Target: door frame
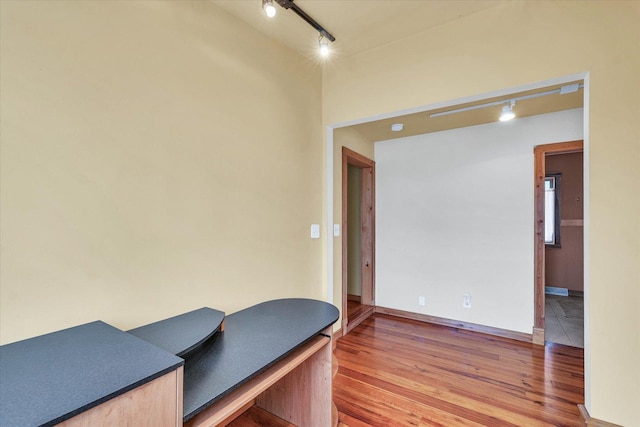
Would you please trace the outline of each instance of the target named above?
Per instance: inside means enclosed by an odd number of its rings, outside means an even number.
[[[349,325],[347,288],[348,248],[348,168],[349,164],[362,170],[361,199],[361,255],[362,281],[361,300],[362,304],[374,306],[375,286],[375,162],[360,154],[342,146],[342,327],[343,335],[347,333],[357,325]],[[367,285],[365,290],[365,276],[367,279]]]
[[[544,218],[545,210],[544,206],[546,166],[546,155],[552,155],[584,152],[584,140],[578,140],[558,143],[545,144],[534,147],[534,189],[535,193],[534,202],[534,227],[535,239],[534,262],[534,324],[532,338],[534,344],[545,345],[545,254],[544,231]]]

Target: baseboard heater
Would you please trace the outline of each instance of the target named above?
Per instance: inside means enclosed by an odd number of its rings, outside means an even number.
[[[557,287],[545,286],[545,294],[554,295],[565,296],[569,296],[569,290],[566,288]]]

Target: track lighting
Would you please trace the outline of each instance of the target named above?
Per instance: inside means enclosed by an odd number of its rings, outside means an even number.
[[[507,105],[503,106],[501,116],[500,114],[499,120],[505,122],[503,121],[508,121],[514,118],[515,118],[515,114],[512,109],[515,105],[515,101],[511,100],[510,105]]]
[[[562,88],[550,90],[545,92],[535,93],[527,95],[519,96],[509,100],[502,100],[464,107],[430,114],[430,118],[439,117],[456,113],[470,111],[482,108],[497,106],[509,103],[509,105],[504,105],[500,117],[500,121],[507,121],[515,118],[515,113],[512,111],[516,101],[531,99],[549,95],[558,94],[563,95],[577,92],[580,89],[585,85],[578,83],[562,86]]]
[[[291,10],[302,19],[315,29],[320,35],[319,41],[320,55],[324,57],[328,56],[329,52],[329,43],[335,41],[335,37],[293,2],[295,0],[274,0],[262,0],[262,5],[264,10],[268,17],[273,17],[276,13],[275,3],[287,10]]]
[[[262,6],[267,16],[270,18],[274,17],[276,14],[276,9],[273,3],[273,0],[262,0]]]
[[[320,35],[319,39],[319,43],[320,55],[324,57],[328,56],[329,54],[329,47],[328,40],[322,35]]]

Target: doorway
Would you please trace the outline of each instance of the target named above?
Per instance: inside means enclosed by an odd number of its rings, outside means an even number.
[[[346,334],[374,312],[375,250],[375,162],[343,146],[342,155],[342,287],[343,304],[342,331]]]
[[[535,215],[536,219],[535,284],[535,313],[534,342],[542,345],[547,341],[577,347],[584,347],[584,235],[583,231],[584,219],[583,194],[583,141],[572,141],[563,143],[542,145],[535,147]]]

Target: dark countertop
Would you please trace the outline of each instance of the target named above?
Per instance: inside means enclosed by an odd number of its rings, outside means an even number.
[[[34,426],[50,426],[61,422],[176,369],[183,364],[183,360],[144,341],[100,321],[90,323],[0,347],[0,427]]]
[[[337,321],[339,314],[338,309],[332,305],[324,302],[306,299],[284,299],[262,303],[230,315],[225,318],[225,331],[215,335],[198,351],[193,353],[185,362],[184,381],[184,418],[185,422],[283,358]]]
[[[131,330],[127,332],[175,355],[186,358],[190,352],[196,350],[219,330],[225,316],[223,312],[206,307]]]

